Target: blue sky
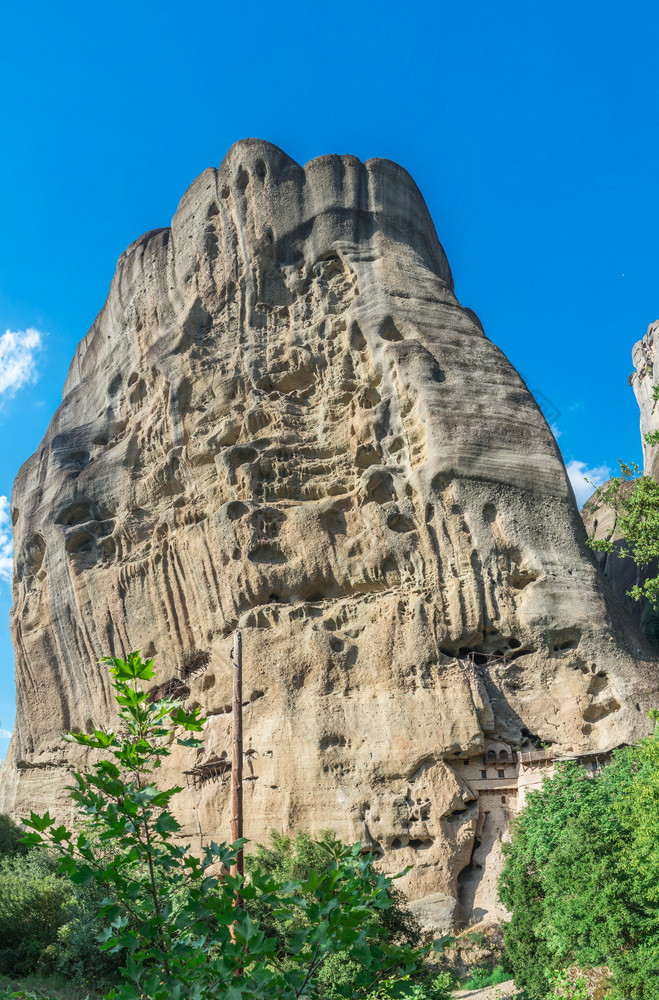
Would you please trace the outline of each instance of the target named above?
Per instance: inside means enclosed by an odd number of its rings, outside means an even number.
[[[3,237],[0,246],[0,496],[8,496],[18,467],[37,446],[56,407],[73,350],[102,305],[119,253],[142,232],[168,223],[185,188],[206,166],[217,165],[232,142],[249,135],[269,139],[300,162],[328,152],[393,158],[410,171],[423,191],[452,266],[458,297],[480,315],[487,333],[507,354],[551,412],[566,462],[601,471],[614,468],[618,457],[639,459],[638,413],[627,379],[632,345],[659,314],[656,274],[659,252],[657,29],[659,10],[654,2],[535,2],[358,2],[340,4],[175,2],[49,3],[3,4],[0,13],[0,116]],[[13,726],[13,660],[7,625],[10,597],[5,506],[0,500],[0,731]]]

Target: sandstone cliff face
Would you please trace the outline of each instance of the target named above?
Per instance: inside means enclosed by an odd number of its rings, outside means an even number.
[[[206,170],[185,194],[170,228],[145,234],[121,256],[106,304],[76,352],[60,407],[41,446],[17,476],[13,499],[16,548],[13,623],[17,663],[18,719],[5,776],[3,808],[66,811],[67,768],[80,762],[60,740],[62,730],[110,722],[113,707],[99,655],[137,648],[158,655],[161,682],[179,676],[209,717],[202,763],[230,749],[230,633],[238,622],[243,629],[247,763],[246,832],[263,841],[269,829],[333,830],[374,848],[389,872],[415,864],[404,885],[430,923],[447,926],[453,918],[461,873],[473,871],[472,858],[487,816],[457,763],[482,751],[486,737],[516,747],[538,738],[564,747],[607,748],[647,731],[644,713],[656,684],[645,648],[614,603],[584,543],[584,532],[553,435],[520,377],[453,293],[450,269],[421,195],[406,171],[388,161],[326,155],[301,168],[275,146],[251,139],[233,146],[219,169]],[[185,834],[192,840],[229,835],[228,784],[201,779],[181,796]],[[195,751],[178,750],[167,778],[177,780],[196,763]],[[191,669],[198,650],[209,651],[209,665]]]

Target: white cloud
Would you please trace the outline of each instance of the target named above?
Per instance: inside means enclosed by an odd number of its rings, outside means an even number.
[[[36,355],[42,347],[42,334],[36,329],[30,328],[24,331],[13,331],[7,330],[0,338],[0,395],[7,393],[11,395],[24,386],[35,381],[37,377],[36,364]]]
[[[10,520],[8,498],[5,496],[0,496],[0,580],[11,582],[13,559],[13,545]]]
[[[0,728],[0,739],[7,739],[11,738],[12,734],[12,732],[8,730]]]
[[[581,508],[597,487],[605,483],[611,476],[611,471],[607,466],[589,467],[584,462],[573,460],[566,465],[568,475],[574,491],[578,507]]]

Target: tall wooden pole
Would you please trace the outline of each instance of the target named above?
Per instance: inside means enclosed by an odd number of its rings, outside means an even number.
[[[242,721],[242,638],[240,630],[235,631],[232,653],[233,681],[232,716],[232,760],[231,783],[231,837],[232,843],[243,837],[243,744]],[[237,856],[236,863],[231,869],[231,875],[243,874],[243,852],[241,849]]]

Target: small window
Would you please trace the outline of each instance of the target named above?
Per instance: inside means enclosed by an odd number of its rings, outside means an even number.
[[[506,796],[501,796],[501,801],[504,805],[506,802]]]
[[[499,769],[497,773],[499,778],[504,778],[505,776],[504,770],[500,769]]]
[[[496,760],[496,751],[493,750],[489,750],[486,756],[488,761],[491,760]]]
[[[591,769],[594,773],[595,772],[598,770],[598,763],[595,761],[594,760],[591,764]]]
[[[499,751],[499,759],[502,760],[507,760],[508,758],[508,754],[507,750],[503,749]]]
[[[487,771],[485,770],[481,770],[481,777],[482,779],[486,779],[487,777]]]

